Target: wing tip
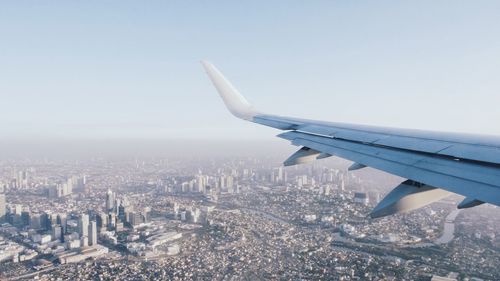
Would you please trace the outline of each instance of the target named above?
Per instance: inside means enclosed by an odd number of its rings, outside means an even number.
[[[201,60],[200,62],[204,68],[213,84],[214,85],[229,111],[234,115],[239,118],[251,121],[258,113],[253,107],[239,92],[224,76],[213,64],[206,60]]]
[[[208,71],[208,68],[214,65],[208,61],[209,60],[203,59],[201,60],[200,61],[200,62],[206,71]]]

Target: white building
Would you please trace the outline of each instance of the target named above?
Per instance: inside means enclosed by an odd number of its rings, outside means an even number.
[[[81,238],[83,236],[88,236],[89,224],[89,215],[87,214],[82,214],[78,222],[78,230]]]
[[[88,227],[88,235],[89,241],[88,241],[90,246],[98,244],[97,243],[97,224],[95,221],[91,221]]]

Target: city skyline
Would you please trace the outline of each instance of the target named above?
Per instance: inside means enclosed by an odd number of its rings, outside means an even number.
[[[284,278],[327,279],[408,280],[418,278],[425,280],[445,276],[453,280],[498,279],[498,246],[500,242],[498,207],[486,205],[458,211],[455,207],[460,198],[453,196],[415,211],[374,220],[366,216],[385,193],[398,182],[398,178],[369,169],[351,172],[345,170],[345,161],[333,159],[292,167],[278,166],[279,152],[265,157],[234,156],[223,158],[201,157],[196,160],[163,157],[125,160],[93,159],[74,161],[48,161],[12,160],[0,162],[0,194],[6,196],[6,216],[0,224],[0,278],[26,280],[37,276],[41,281],[59,277],[63,279],[92,280],[109,276],[113,281],[125,278],[146,279],[154,277],[162,280],[183,279],[224,280],[228,278],[275,279]],[[53,192],[61,185],[66,192]]]

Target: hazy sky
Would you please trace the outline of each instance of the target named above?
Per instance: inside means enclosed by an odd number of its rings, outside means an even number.
[[[199,63],[199,59],[207,59],[215,64],[252,103],[262,111],[307,118],[388,126],[493,134],[500,134],[500,1],[300,1],[162,1],[3,1],[0,7],[0,139],[53,138],[96,138],[257,139],[272,138],[278,131],[235,119],[227,112]]]

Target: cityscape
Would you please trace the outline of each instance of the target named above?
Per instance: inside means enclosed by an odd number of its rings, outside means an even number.
[[[185,157],[149,156],[117,159],[94,157],[84,160],[13,159],[0,162],[0,203],[2,222],[0,229],[0,280],[270,280],[500,280],[500,274],[500,211],[498,207],[487,205],[459,211],[455,208],[461,197],[453,196],[413,212],[376,219],[369,219],[369,212],[391,188],[399,183],[402,179],[371,169],[348,172],[349,162],[335,158],[318,161],[313,164],[283,167],[283,152],[264,149],[265,153],[257,154]]]
[[[49,1],[2,1],[0,12],[0,281],[192,281],[310,281],[500,281],[500,11],[500,1],[299,1]]]

